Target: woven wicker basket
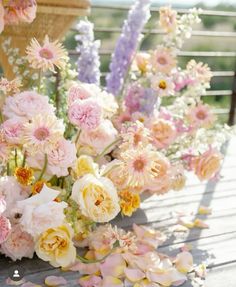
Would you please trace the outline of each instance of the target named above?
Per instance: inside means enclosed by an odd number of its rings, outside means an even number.
[[[78,16],[85,16],[89,14],[90,10],[90,0],[37,0],[37,15],[33,23],[29,24],[22,24],[14,26],[7,26],[4,31],[0,36],[0,44],[5,38],[12,37],[12,46],[20,49],[20,53],[23,55],[26,47],[29,43],[30,39],[33,37],[37,38],[37,40],[42,41],[47,33],[51,40],[59,39],[65,35],[65,34],[75,21]],[[0,46],[0,63],[3,68],[4,74],[9,80],[15,77],[12,71],[12,67],[8,63],[7,59]]]

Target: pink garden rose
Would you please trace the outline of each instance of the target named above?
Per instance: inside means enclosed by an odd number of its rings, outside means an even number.
[[[23,120],[22,122],[21,118],[18,118],[14,117],[16,118],[9,119],[5,121],[2,125],[2,128],[6,141],[11,144],[20,144],[22,130],[23,128]]]
[[[24,257],[31,258],[33,257],[34,251],[34,241],[32,237],[26,232],[22,230],[22,228],[19,224],[14,226],[13,226],[11,231],[6,241],[1,244],[1,246],[0,251],[8,257],[10,257],[13,261],[20,260]]]
[[[93,96],[91,89],[89,89],[89,85],[87,84],[75,84],[73,85],[72,85],[68,92],[68,105],[71,106],[75,101],[79,100],[83,100]]]
[[[102,114],[102,110],[101,108],[95,100],[89,99],[87,100],[78,100],[72,104],[69,108],[68,114],[70,122],[80,128],[84,130],[91,130],[96,129],[99,125],[101,121]]]
[[[222,157],[221,153],[215,149],[210,148],[210,149],[205,152],[201,155],[193,159],[191,164],[194,171],[200,180],[208,180],[212,178],[216,175],[220,168]]]
[[[151,135],[153,139],[153,142],[156,147],[160,149],[168,147],[169,145],[173,143],[176,138],[177,134],[176,128],[175,128],[174,124],[170,121],[165,120],[161,119],[158,119],[151,123]]]
[[[89,131],[90,130],[82,130],[80,137],[80,143],[83,145],[87,145],[91,147],[96,153],[100,153],[109,145],[113,142],[114,142],[118,134],[118,132],[117,131],[109,120],[103,120],[97,129]],[[112,146],[111,149],[107,150],[107,154],[108,153],[114,148]]]
[[[3,115],[7,117],[8,118],[18,117],[24,120],[30,120],[40,112],[42,114],[47,114],[51,115],[53,114],[55,109],[54,108],[48,101],[48,97],[44,96],[41,95],[33,91],[26,91],[7,98],[5,104],[3,108]]]
[[[49,175],[56,175],[57,177],[66,176],[68,175],[68,168],[73,166],[76,160],[76,149],[75,144],[68,140],[62,139],[57,143],[57,144],[55,148],[48,153],[48,163],[46,173]],[[27,159],[27,164],[31,167],[37,169],[42,169],[44,164],[44,160],[45,156],[41,153],[38,153],[34,156],[29,156]]]

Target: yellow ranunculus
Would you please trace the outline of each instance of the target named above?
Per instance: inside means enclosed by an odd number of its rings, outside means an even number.
[[[92,174],[88,174],[83,177],[75,182],[72,191],[72,195],[71,197],[79,206],[83,215],[96,222],[108,222],[114,218],[118,214],[120,210],[119,201],[117,191],[112,181],[107,178],[103,177],[97,178]]]
[[[49,229],[40,235],[36,242],[35,249],[38,257],[45,261],[49,261],[52,266],[57,267],[66,267],[74,262],[76,258],[76,249],[73,244],[72,239],[73,235],[73,231],[70,226],[65,224],[65,225],[58,227]]]

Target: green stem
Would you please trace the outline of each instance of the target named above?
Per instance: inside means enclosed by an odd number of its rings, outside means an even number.
[[[76,147],[79,140],[81,134],[81,130],[79,130],[75,140],[75,143]]]
[[[43,72],[39,71],[39,75],[38,84],[38,93],[40,93],[41,89],[41,83],[42,73]]]
[[[24,152],[22,164],[22,167],[25,167],[26,161],[26,152]]]
[[[101,153],[95,157],[95,161],[99,160],[100,158],[106,154],[109,149],[120,141],[120,138],[119,138],[114,141],[103,150],[102,153]]]
[[[1,110],[0,112],[0,123],[3,123],[4,121],[3,116]]]
[[[7,166],[7,176],[10,176],[10,166],[8,161]]]
[[[43,168],[37,180],[38,181],[40,181],[42,178],[46,170],[48,162],[47,154],[45,154],[44,163],[44,164]]]
[[[15,168],[18,167],[17,156],[17,149],[15,149],[15,154],[14,158],[15,164]]]

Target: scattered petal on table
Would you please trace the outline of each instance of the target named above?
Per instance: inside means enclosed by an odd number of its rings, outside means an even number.
[[[198,210],[198,214],[203,215],[208,215],[212,213],[212,209],[208,207],[204,206],[200,206]]]
[[[103,280],[102,285],[100,286],[105,287],[124,287],[124,286],[123,282],[119,279],[111,276],[106,276]]]
[[[138,269],[125,268],[124,271],[125,275],[129,281],[133,282],[137,282],[145,278],[145,273]]]
[[[78,283],[78,285],[79,283],[81,287],[93,287],[100,286],[100,285],[102,281],[101,277],[94,275],[87,275],[89,276],[84,276],[80,278],[79,278]]]
[[[64,277],[60,276],[47,276],[45,279],[45,285],[50,286],[50,287],[52,286],[55,287],[53,286],[57,287],[56,286],[66,285],[67,283],[66,279]]]
[[[100,267],[100,264],[98,263],[94,263],[86,264],[79,261],[79,262],[76,263],[69,267],[69,270],[72,271],[78,271],[82,274],[94,274],[98,272]]]
[[[178,224],[174,226],[170,229],[170,231],[175,232],[187,232],[189,230],[186,226],[179,224]]]
[[[194,222],[189,218],[188,218],[182,217],[184,218],[179,218],[178,223],[190,229],[194,227]]]
[[[209,228],[209,225],[202,220],[197,218],[198,219],[195,219],[194,223],[194,227],[205,229],[203,228]]]
[[[195,271],[196,275],[200,277],[201,278],[205,278],[207,274],[207,269],[205,264],[203,263],[199,265],[195,268]]]
[[[103,277],[109,276],[116,277],[120,277],[124,272],[124,268],[126,267],[126,263],[121,254],[113,254],[106,258],[107,259],[103,262],[105,263],[100,264],[100,270]]]
[[[192,271],[193,269],[193,258],[192,254],[186,251],[179,253],[176,257],[175,265],[178,271],[182,273],[187,273]]]

